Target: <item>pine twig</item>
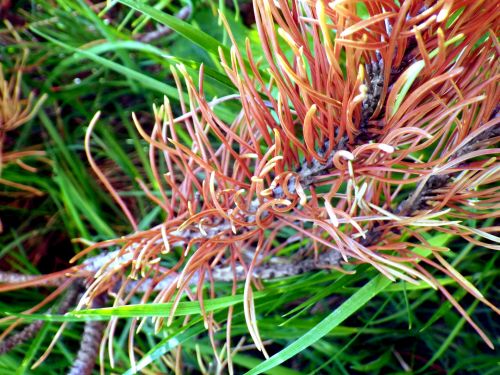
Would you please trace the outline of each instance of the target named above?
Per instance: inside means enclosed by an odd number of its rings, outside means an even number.
[[[20,345],[36,336],[42,327],[44,322],[43,320],[36,320],[25,327],[19,332],[0,342],[0,355],[8,352]],[[79,293],[81,289],[81,285],[79,281],[76,281],[70,288],[68,292],[67,292],[57,310],[58,314],[64,314],[70,310],[74,305]],[[10,277],[10,280],[17,280],[21,279],[21,276],[30,276],[12,273],[8,273]],[[5,275],[5,272],[1,273]]]
[[[5,340],[0,343],[0,355],[4,354],[34,337],[39,332],[43,325],[44,321],[40,320],[37,320],[24,327],[21,331],[9,337]]]
[[[68,373],[68,375],[91,375],[96,362],[103,333],[106,326],[105,322],[99,321],[89,321],[85,323],[84,329],[80,343],[80,348],[78,352],[74,363]],[[105,305],[105,295],[101,295],[93,300],[92,308],[99,308]]]
[[[427,202],[432,197],[433,192],[447,185],[459,172],[453,172],[453,173],[438,175],[431,175],[428,179],[423,181],[423,186],[419,186],[407,199],[400,203],[400,204],[394,212],[398,214],[407,215],[414,211],[424,209],[429,207]],[[454,153],[453,153],[449,160],[454,160],[466,154],[479,149],[483,144],[486,141],[493,138],[500,137],[500,123],[483,132],[482,132]],[[491,117],[491,119],[498,117],[499,108],[498,105]],[[460,166],[466,165],[465,163],[461,163]]]
[[[14,272],[4,271],[0,271],[0,284],[19,284],[34,281],[38,279],[41,279],[42,275],[28,275]],[[63,276],[60,278],[46,279],[40,282],[40,285],[51,287],[60,285],[60,281],[62,280]]]

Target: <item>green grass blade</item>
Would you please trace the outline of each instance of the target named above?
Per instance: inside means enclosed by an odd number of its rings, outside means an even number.
[[[420,60],[410,66],[405,74],[407,74],[407,79],[397,96],[394,107],[393,107],[391,115],[395,114],[401,105],[412,85],[417,78],[420,73],[425,66],[425,62],[422,60]]]
[[[89,51],[73,47],[57,40],[44,33],[37,29],[32,27],[31,30],[42,37],[63,48],[85,57],[126,77],[134,79],[141,83],[143,86],[162,93],[168,96],[168,97],[177,99],[179,98],[177,89],[169,85],[159,81],[147,75],[124,66],[99,56]]]
[[[141,83],[145,87],[161,93],[169,97],[169,98],[178,100],[179,98],[178,92],[176,88],[160,81],[140,72],[136,71],[102,57],[86,50],[72,47],[55,39],[35,28],[31,28],[32,31],[45,38],[55,44],[102,65],[126,77],[134,79]],[[216,114],[226,121],[232,121],[235,115],[233,112],[221,106],[220,106],[215,109]],[[189,102],[188,94],[183,94],[186,101]]]
[[[225,46],[216,39],[195,27],[175,17],[145,4],[132,0],[117,0],[118,2],[128,6],[138,11],[167,26],[194,43],[213,56],[218,57],[219,55],[219,47],[224,55],[224,57],[229,61],[231,61],[231,56],[230,49],[226,46]],[[259,73],[267,79],[268,75],[266,72],[260,70]],[[247,59],[243,58],[246,65],[248,68],[250,66]]]
[[[291,358],[316,342],[329,333],[333,329],[339,325],[363,306],[379,293],[384,290],[387,286],[391,284],[390,280],[381,275],[378,275],[364,286],[357,292],[312,329],[284,349],[274,355],[245,374],[252,375],[260,374],[273,368]]]
[[[169,316],[173,305],[172,301],[167,303],[142,305],[130,305],[111,308],[92,309],[76,311],[69,314],[80,316],[99,316],[128,318],[135,317],[156,317],[160,316],[164,317]],[[243,295],[237,295],[235,296],[222,297],[213,299],[208,299],[204,301],[204,307],[206,312],[216,311],[230,307],[243,302]],[[180,302],[175,312],[175,316],[183,316],[202,313],[199,302]],[[259,299],[270,294],[264,291],[255,293],[254,298]]]
[[[285,348],[246,373],[246,375],[254,375],[262,373],[280,364],[296,355],[322,338],[365,305],[378,294],[391,284],[391,281],[382,275],[377,275],[355,293],[340,306],[314,327],[301,337]],[[430,241],[433,245],[442,246],[448,242],[452,236],[448,235],[440,235],[435,237]],[[426,249],[418,249],[418,252],[427,256],[431,253]]]
[[[419,60],[410,66],[407,71],[408,76],[406,81],[397,96],[391,115],[395,114],[401,105],[411,87],[413,83],[417,78],[420,73],[425,66],[425,62],[423,60]],[[456,36],[445,42],[445,46],[450,45],[459,41],[464,37],[460,34]],[[436,57],[440,49],[435,49],[429,53],[429,57],[432,58]]]
[[[117,0],[118,2],[136,10],[170,28],[189,40],[196,44],[209,53],[218,56],[218,49],[221,47],[228,58],[230,55],[229,49],[221,44],[218,40],[174,16],[165,13],[148,5],[139,2],[134,0]]]

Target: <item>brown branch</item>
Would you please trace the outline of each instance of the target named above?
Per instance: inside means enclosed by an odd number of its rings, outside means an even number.
[[[442,188],[448,184],[459,172],[453,172],[453,173],[438,175],[432,175],[425,181],[423,186],[418,186],[414,192],[405,200],[401,202],[394,212],[397,214],[408,215],[415,211],[428,208],[429,206],[428,201],[432,199],[435,191]],[[484,146],[485,141],[499,137],[500,137],[500,123],[499,123],[478,135],[457,151],[450,156],[450,161],[454,160],[468,153],[475,151]],[[499,114],[499,105],[493,112],[491,119],[497,118]],[[463,166],[467,163],[462,163],[458,166]]]
[[[9,337],[5,340],[0,343],[0,355],[8,352],[32,338],[39,332],[43,325],[44,321],[38,320],[31,323],[27,326],[17,333]]]
[[[36,320],[24,328],[19,332],[11,336],[2,342],[0,342],[0,355],[8,352],[25,342],[33,338],[39,332],[43,325],[44,321],[42,320]],[[70,308],[74,306],[76,300],[81,290],[81,286],[80,282],[76,281],[67,292],[57,310],[58,314],[64,314],[69,311]],[[28,276],[13,273],[9,273],[12,281],[21,278],[18,276]]]
[[[359,133],[356,138],[354,144],[362,144],[373,140],[374,136],[369,131],[369,122],[379,105],[386,78],[384,76],[384,61],[378,49],[376,52],[377,60],[369,62],[365,64],[366,75],[365,80],[365,84],[367,88],[366,96],[361,105],[361,118],[359,126]],[[415,36],[410,36],[408,40],[402,60],[396,68],[392,62],[385,62],[391,64],[391,70],[387,82],[389,93],[393,85],[399,78],[404,71],[413,63],[418,52],[417,46],[418,46]],[[389,36],[392,32],[392,25],[386,19],[386,28]],[[381,111],[376,118],[381,119],[385,116],[385,106],[382,106]],[[418,16],[428,8],[425,5],[417,12]],[[409,19],[412,16],[408,15]]]
[[[85,323],[83,334],[80,343],[80,348],[78,352],[74,363],[67,375],[91,375],[96,362],[103,333],[106,326],[105,322],[99,321],[89,321]],[[99,308],[105,305],[105,295],[101,295],[93,299],[92,308]]]
[[[262,280],[268,280],[283,277],[288,277],[311,271],[338,266],[341,260],[341,254],[335,251],[331,251],[320,254],[317,259],[306,258],[298,261],[291,261],[290,259],[281,257],[275,257],[268,263],[257,266],[253,271],[253,276]],[[104,271],[118,268],[127,264],[132,260],[132,252],[120,255],[121,250],[115,250],[110,252],[100,254],[94,257],[89,258],[83,263],[82,272],[94,274],[105,267]],[[164,290],[177,281],[177,275],[173,274],[153,285],[153,279],[137,281],[131,281],[127,286],[127,290],[135,290],[139,293],[144,293],[151,290],[158,291]],[[232,282],[235,277],[237,281],[243,281],[246,276],[244,267],[239,265],[234,269],[230,266],[214,266],[211,271],[213,280],[217,282]],[[39,276],[24,275],[13,273],[8,273],[8,277],[4,277],[0,282],[16,284],[21,280],[30,280],[35,279]],[[58,278],[43,284],[44,287],[52,287],[60,284],[62,278]],[[200,277],[200,273],[195,273],[190,280],[190,285],[196,285]],[[213,227],[213,237],[217,234]]]
[[[410,216],[420,210],[429,208],[428,201],[432,200],[435,191],[446,186],[459,172],[439,175],[433,175],[423,182],[423,187],[418,187],[410,194],[408,198],[401,202],[396,208],[392,210],[395,214],[406,216]],[[481,133],[450,156],[450,161],[458,158],[468,153],[475,151],[484,146],[486,141],[500,136],[500,123]],[[383,232],[380,228],[382,224],[375,222],[374,226],[369,230],[365,232],[365,237],[358,242],[364,246],[370,246],[378,242],[382,236]],[[489,119],[491,120],[500,116],[500,105],[497,105]],[[467,163],[461,163],[460,166],[463,166]]]
[[[0,284],[4,283],[7,284],[17,284],[31,281],[35,280],[41,276],[39,275],[27,275],[19,273],[13,272],[4,271],[0,271]],[[54,286],[58,284],[52,284],[51,280],[47,280],[48,286]]]
[[[365,84],[367,91],[361,105],[361,117],[359,127],[359,134],[357,135],[354,143],[359,144],[366,143],[370,141],[372,137],[369,133],[368,126],[371,118],[375,112],[379,104],[384,84],[384,63],[381,57],[378,61],[373,61],[365,65],[366,75]]]
[[[317,260],[307,258],[297,262],[292,262],[287,259],[273,258],[272,262],[258,266],[254,269],[253,276],[264,280],[295,275],[327,267],[338,266],[341,260],[340,253],[333,251],[320,254]],[[416,211],[428,207],[426,202],[432,195],[434,191],[443,187],[452,179],[456,172],[450,174],[430,176],[426,181],[423,188],[417,189],[393,211],[397,214],[411,215]],[[106,265],[107,270],[129,263],[132,259],[134,253],[128,252],[119,256],[120,250],[116,250],[89,258],[83,263],[82,271],[94,273]],[[333,165],[332,160],[335,152],[346,147],[347,138],[343,138],[331,153],[326,163],[322,164],[318,160],[313,160],[310,166],[304,163],[298,177],[305,188],[310,187],[313,183],[315,178],[327,172]],[[500,125],[496,125],[479,135],[453,154],[451,160],[478,149],[485,141],[500,136]],[[205,233],[191,229],[174,232],[173,236],[183,238],[177,244],[188,242],[193,239],[202,238],[211,238],[230,228],[229,224],[225,222],[218,226],[206,229]],[[243,267],[239,266],[234,270],[230,267],[215,267],[211,270],[214,281],[229,282],[235,277],[240,281],[244,279],[245,273]],[[25,275],[7,272],[0,272],[0,283],[8,283],[15,284],[35,280],[41,276]],[[376,223],[373,227],[365,233],[365,237],[358,242],[364,246],[370,246],[378,242],[383,233],[380,229],[381,224]],[[175,280],[177,276],[173,276],[163,280],[152,288],[157,291],[166,287]],[[47,279],[42,286],[55,286],[61,281],[57,279]],[[288,190],[293,193],[296,189],[295,178],[290,178]],[[151,286],[151,281],[143,282],[139,292],[144,291]],[[278,187],[274,191],[274,197],[280,197],[284,194],[282,188]],[[490,118],[498,117],[499,107],[497,107]],[[200,275],[195,274],[191,282],[196,283]],[[134,287],[136,282],[132,282],[130,288]],[[249,222],[253,222],[250,217]]]

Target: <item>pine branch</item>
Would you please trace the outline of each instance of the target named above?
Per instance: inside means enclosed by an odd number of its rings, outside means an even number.
[[[414,190],[407,199],[400,203],[394,212],[399,215],[410,215],[416,211],[429,208],[428,201],[431,201],[435,191],[446,186],[459,172],[452,172],[454,173],[432,175]],[[494,139],[500,136],[500,122],[475,137],[466,144],[451,155],[450,161],[455,160],[462,156],[484,147],[488,140]],[[493,119],[499,116],[499,107],[498,105],[489,119]],[[458,167],[466,166],[465,162],[458,165]]]
[[[99,350],[100,345],[104,330],[106,326],[105,322],[99,321],[89,321],[85,323],[84,329],[80,343],[80,348],[76,356],[75,362],[69,371],[67,375],[91,375],[95,365]],[[105,305],[105,295],[101,295],[93,299],[92,308],[99,308]]]
[[[40,320],[36,320],[25,327],[19,332],[0,342],[0,355],[8,352],[25,342],[35,337],[43,326],[44,321]],[[77,298],[81,291],[81,285],[79,281],[76,281],[70,288],[64,297],[57,310],[58,314],[64,314],[74,307]],[[10,281],[15,280],[24,279],[20,276],[27,276],[14,273],[8,273]],[[4,282],[5,278],[1,281]]]
[[[19,332],[9,337],[5,340],[0,343],[0,355],[4,354],[10,351],[16,347],[33,338],[39,332],[43,325],[44,321],[36,320],[25,327]]]
[[[373,137],[369,132],[369,122],[376,110],[380,100],[384,83],[384,63],[381,57],[377,61],[373,61],[370,63],[365,64],[365,68],[367,77],[365,81],[366,93],[361,105],[361,117],[359,125],[359,132],[354,143],[357,144],[363,144],[369,142]]]
[[[293,276],[306,272],[339,266],[341,259],[340,253],[333,251],[320,254],[317,259],[306,258],[296,261],[281,257],[272,257],[270,262],[257,266],[253,271],[253,276],[262,280],[269,280],[277,278]],[[121,250],[116,250],[103,253],[85,260],[80,270],[80,275],[76,280],[83,278],[85,274],[94,274],[98,272],[105,273],[117,268],[122,268],[128,265],[133,259],[133,249],[139,247],[141,244],[134,244],[130,246],[130,251],[120,256]],[[137,287],[138,281],[133,280],[128,283],[127,290],[135,290],[139,293],[144,293],[148,291],[160,291],[170,287],[173,283],[177,282],[177,275],[174,274],[162,279],[160,282],[155,284],[151,278],[139,281],[141,286]],[[215,282],[232,282],[235,277],[237,281],[244,281],[246,276],[244,268],[238,264],[234,270],[231,266],[224,266],[216,265],[211,270],[211,276]],[[0,281],[7,284],[15,284],[19,282],[18,280],[31,280],[39,277],[14,273],[9,273],[9,277]],[[59,285],[63,277],[50,279],[41,286],[48,287]],[[190,285],[196,285],[200,276],[199,272],[194,275],[190,281]],[[205,280],[209,279],[206,274]],[[69,305],[65,311],[69,310]],[[212,228],[214,232],[216,228]]]

